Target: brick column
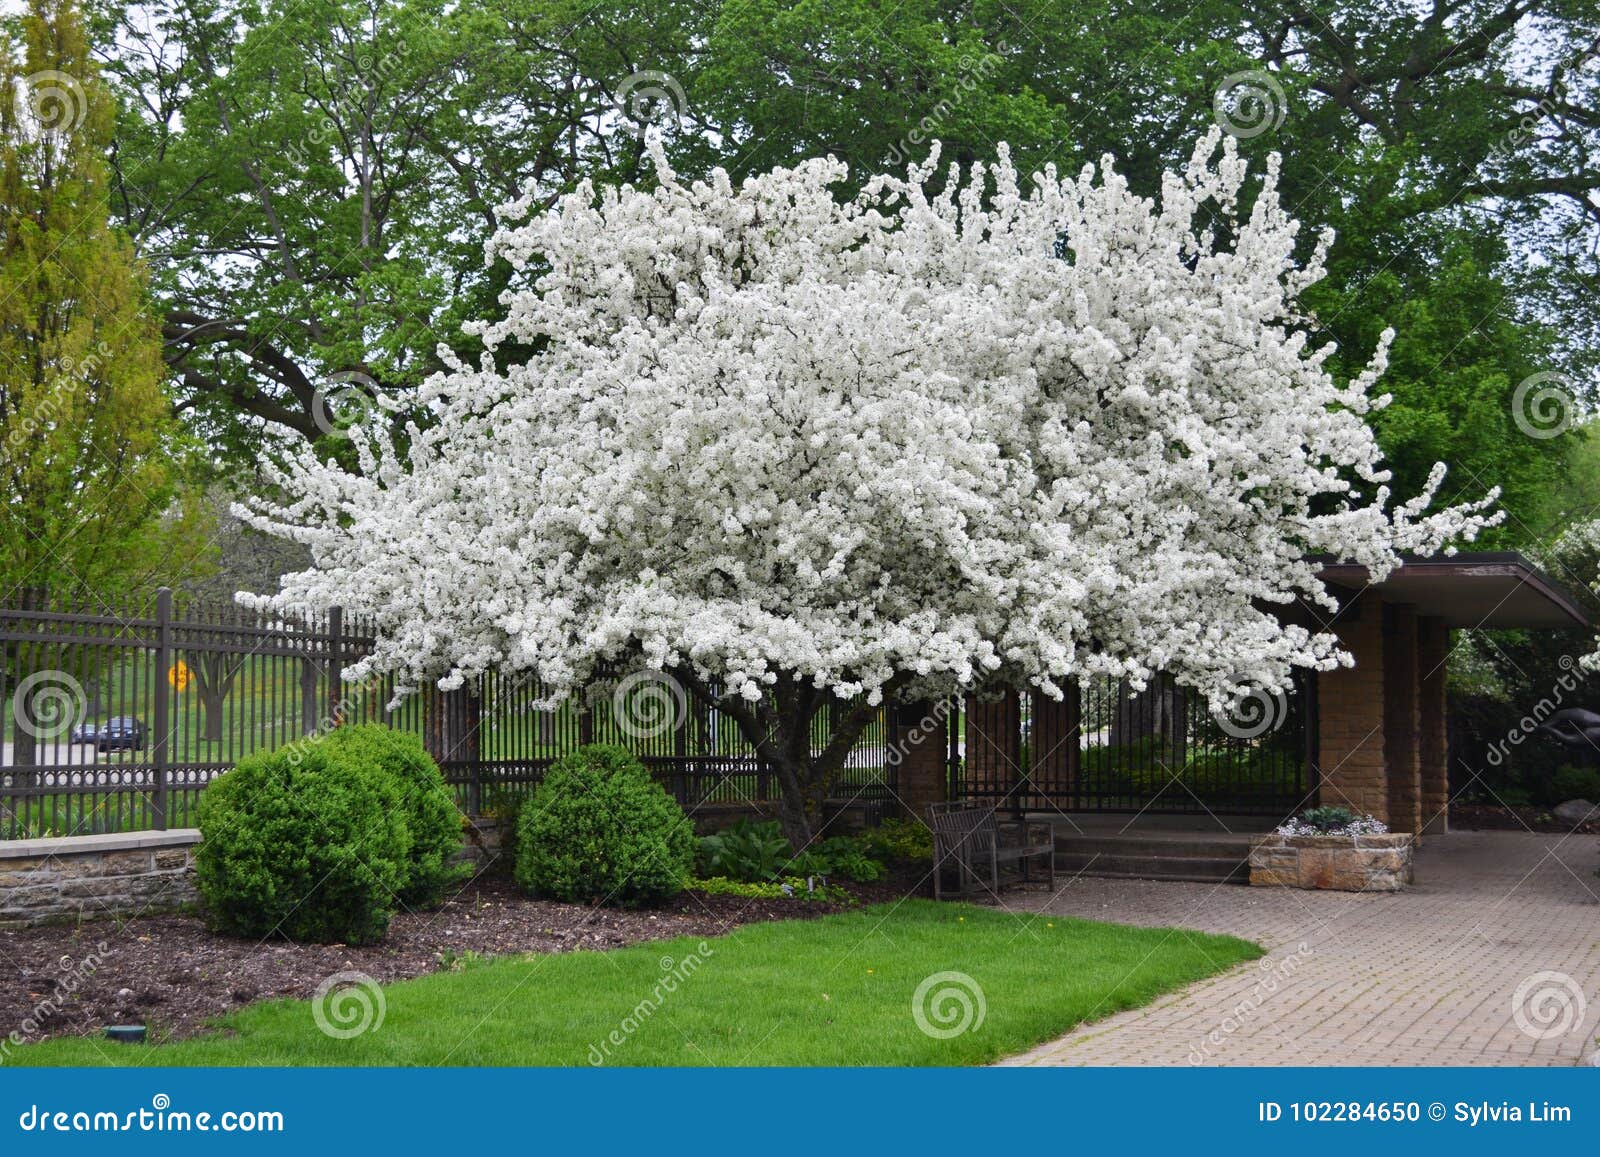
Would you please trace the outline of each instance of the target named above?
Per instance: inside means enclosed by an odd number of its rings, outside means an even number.
[[[1441,619],[1425,616],[1418,618],[1418,673],[1420,732],[1419,750],[1422,831],[1425,835],[1448,832],[1449,768],[1447,729],[1446,665],[1450,649],[1450,632]]]
[[[891,708],[890,758],[898,757],[898,796],[907,813],[914,819],[927,822],[927,804],[948,800],[947,732],[948,710],[933,702],[920,702]]]
[[[1017,782],[1021,759],[1021,724],[1020,697],[1015,690],[1006,690],[997,697],[980,699],[975,697],[968,698],[965,740],[965,783],[967,792],[976,798],[998,803],[1010,794]]]
[[[1081,758],[1080,721],[1081,705],[1079,684],[1074,680],[1065,683],[1063,699],[1057,700],[1041,692],[1033,692],[1031,710],[1030,753],[1028,775],[1032,788],[1019,803],[1027,810],[1064,810],[1070,806],[1070,799],[1077,786]]]
[[[1418,833],[1422,826],[1421,797],[1422,793],[1419,757],[1420,720],[1418,678],[1418,627],[1414,608],[1394,604],[1385,608],[1384,669],[1384,724],[1385,760],[1388,778],[1389,816],[1388,823],[1392,831]]]
[[[1318,757],[1319,802],[1325,806],[1343,806],[1388,822],[1390,812],[1385,760],[1385,730],[1383,724],[1384,649],[1382,600],[1370,590],[1359,594],[1335,621],[1334,629],[1356,666],[1318,674]]]

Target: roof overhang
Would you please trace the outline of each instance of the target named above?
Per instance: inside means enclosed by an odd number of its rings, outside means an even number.
[[[1353,596],[1365,590],[1375,591],[1387,602],[1414,606],[1419,613],[1437,617],[1453,628],[1538,628],[1555,629],[1594,628],[1594,617],[1561,586],[1515,552],[1477,552],[1406,560],[1380,583],[1372,583],[1366,567],[1356,564],[1330,563],[1323,566],[1318,575],[1336,596]]]

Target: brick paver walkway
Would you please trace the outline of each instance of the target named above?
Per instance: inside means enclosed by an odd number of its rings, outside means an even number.
[[[1006,1062],[1033,1065],[1569,1065],[1593,1058],[1600,1019],[1600,843],[1594,837],[1470,832],[1434,837],[1418,852],[1416,885],[1400,894],[1347,894],[1286,889],[1078,878],[1053,897],[1009,892],[1007,906],[1118,922],[1229,933],[1263,943],[1269,955],[1144,1007],[1091,1024]]]

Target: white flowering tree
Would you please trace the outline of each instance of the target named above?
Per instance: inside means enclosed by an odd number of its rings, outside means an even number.
[[[1367,414],[1385,351],[1353,382],[1334,381],[1295,310],[1295,294],[1319,277],[1325,237],[1303,265],[1269,165],[1245,214],[1246,164],[1214,132],[1154,201],[1134,195],[1108,161],[1069,179],[1047,170],[1024,192],[1003,148],[995,165],[940,176],[934,164],[869,181],[854,200],[835,196],[845,168],[829,158],[773,171],[734,188],[725,174],[684,184],[656,157],[659,188],[581,188],[531,217],[532,198],[506,206],[488,251],[524,272],[529,288],[508,294],[506,319],[480,328],[490,354],[431,379],[422,393],[433,420],[397,451],[380,422],[358,431],[359,477],[305,453],[276,479],[293,498],[251,508],[254,524],[308,545],[316,563],[262,603],[344,605],[376,619],[378,647],[351,677],[377,667],[450,688],[494,665],[534,671],[557,690],[578,689],[600,664],[620,661],[667,672],[700,699],[716,699],[779,774],[787,834],[806,841],[852,744],[883,702],[1007,684],[1056,694],[1069,676],[1108,675],[1139,685],[1163,670],[1221,707],[1248,689],[1286,690],[1294,667],[1327,668],[1346,660],[1333,637],[1281,622],[1271,608],[1301,598],[1330,603],[1307,556],[1324,552],[1386,573],[1402,550],[1433,551],[1485,524],[1484,503],[1425,514],[1444,469],[1416,499],[1393,507]],[[825,703],[859,697],[859,708],[833,712],[828,742],[813,735]],[[493,352],[513,342],[533,356],[499,365]]]

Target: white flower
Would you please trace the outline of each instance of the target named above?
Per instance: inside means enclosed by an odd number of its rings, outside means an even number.
[[[1139,683],[1163,669],[1223,707],[1239,684],[1281,689],[1295,666],[1328,669],[1345,660],[1333,635],[1283,621],[1275,611],[1299,598],[1328,605],[1313,554],[1361,562],[1380,580],[1405,551],[1431,552],[1486,525],[1485,502],[1425,515],[1443,469],[1416,500],[1392,508],[1377,444],[1366,422],[1388,337],[1365,375],[1341,384],[1324,367],[1330,348],[1308,350],[1293,295],[1322,276],[1323,242],[1303,267],[1269,166],[1248,215],[1216,227],[1241,199],[1248,177],[1232,141],[1212,132],[1154,202],[1137,197],[1109,164],[1065,178],[1048,168],[1025,196],[1007,157],[930,192],[938,152],[907,177],[877,176],[850,202],[834,196],[845,167],[822,159],[748,179],[681,183],[658,154],[659,189],[581,187],[531,218],[520,201],[489,245],[529,280],[507,296],[505,319],[479,327],[491,354],[433,377],[420,393],[431,422],[398,451],[380,424],[356,431],[360,476],[304,453],[275,477],[292,499],[249,509],[254,525],[310,545],[316,568],[289,576],[265,605],[340,605],[375,618],[377,650],[350,674],[393,669],[406,687],[461,680],[493,666],[535,670],[557,690],[581,685],[599,661],[632,653],[759,700],[785,672],[844,698],[900,686],[938,694],[994,678],[1055,693],[1067,677],[1105,674]],[[539,352],[499,366],[492,352],[510,343]]]

